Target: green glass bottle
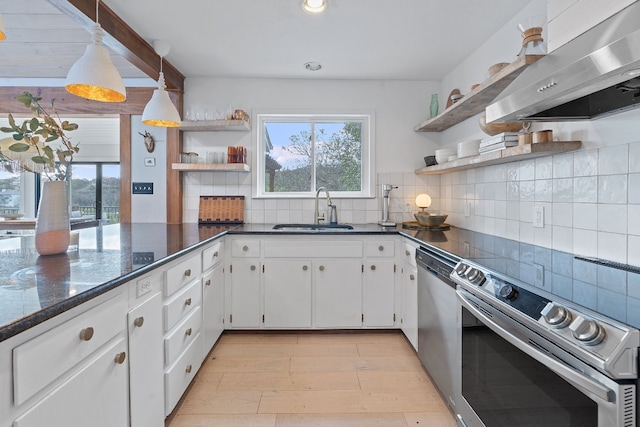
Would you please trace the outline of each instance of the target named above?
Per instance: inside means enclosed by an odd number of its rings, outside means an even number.
[[[439,107],[438,94],[432,94],[431,96],[430,111],[430,118],[435,118],[438,114]]]

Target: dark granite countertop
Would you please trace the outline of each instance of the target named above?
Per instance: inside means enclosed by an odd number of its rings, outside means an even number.
[[[534,265],[542,265],[544,270],[544,282],[535,286],[596,311],[636,327],[640,326],[640,268],[604,264],[599,260],[588,260],[566,253],[502,238],[453,227],[445,231],[415,230],[399,227],[381,227],[376,224],[355,225],[353,230],[293,231],[273,230],[273,224],[213,225],[186,224],[176,225],[138,223],[134,224],[117,224],[79,230],[79,249],[71,248],[65,255],[41,257],[35,252],[33,236],[23,236],[0,240],[0,342],[52,317],[145,274],[158,267],[225,234],[288,235],[400,234],[420,244],[435,247],[459,258],[470,259],[526,283],[534,283]]]

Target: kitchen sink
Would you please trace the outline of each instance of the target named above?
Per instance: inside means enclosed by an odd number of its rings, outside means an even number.
[[[353,226],[346,224],[292,224],[277,224],[272,227],[276,230],[291,231],[313,231],[332,230],[330,231],[339,230],[353,230]]]

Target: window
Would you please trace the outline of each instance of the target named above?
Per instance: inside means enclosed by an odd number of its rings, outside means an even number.
[[[118,223],[120,211],[119,195],[120,179],[120,164],[98,163],[74,163],[72,165],[72,174],[70,184],[71,218],[98,219],[105,223]]]
[[[372,197],[373,167],[373,140],[371,130],[372,114],[327,115],[309,114],[258,114],[258,170],[257,197],[305,197],[314,196],[317,189],[325,186],[333,197]]]

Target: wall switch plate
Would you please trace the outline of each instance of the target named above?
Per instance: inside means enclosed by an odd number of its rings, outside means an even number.
[[[536,206],[535,208],[534,206],[533,221],[533,227],[543,228],[544,226],[544,207],[540,206]]]
[[[153,194],[153,183],[151,182],[136,182],[132,183],[132,194]]]

